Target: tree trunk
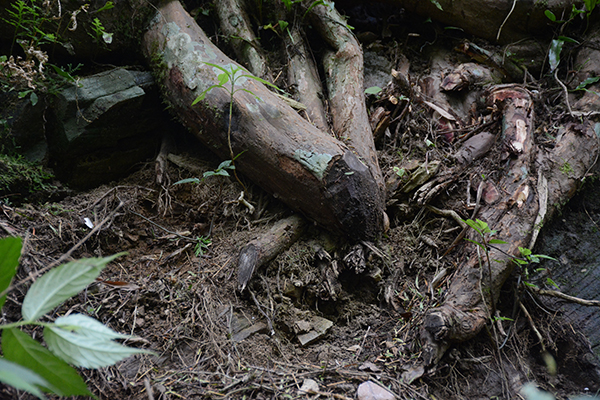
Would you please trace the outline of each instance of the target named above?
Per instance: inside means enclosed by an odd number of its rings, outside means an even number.
[[[146,56],[152,63],[165,97],[180,120],[205,144],[223,158],[230,158],[229,141],[234,155],[242,153],[235,164],[240,171],[266,190],[328,229],[359,239],[375,239],[383,226],[383,198],[374,175],[345,144],[319,131],[255,79],[240,79],[234,89],[242,89],[234,95],[230,139],[228,135],[230,92],[220,87],[209,90],[205,100],[194,106],[190,105],[197,96],[212,85],[218,83],[217,77],[221,71],[205,63],[209,62],[230,70],[239,66],[213,45],[191,17],[184,10],[179,1],[170,1],[160,7],[156,17],[144,37],[143,45]]]

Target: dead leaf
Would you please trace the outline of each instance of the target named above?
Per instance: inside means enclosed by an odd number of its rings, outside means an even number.
[[[360,400],[392,400],[397,399],[395,395],[386,389],[379,385],[371,381],[367,381],[362,383],[358,388],[357,393],[357,398]]]

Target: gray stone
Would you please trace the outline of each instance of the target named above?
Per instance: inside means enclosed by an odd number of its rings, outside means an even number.
[[[59,177],[78,187],[89,187],[118,178],[129,172],[134,165],[153,156],[157,149],[160,133],[166,129],[163,121],[168,119],[161,109],[161,104],[157,94],[153,89],[153,80],[150,72],[134,71],[119,68],[83,78],[60,92],[55,102],[53,118],[49,124],[48,137],[53,164]]]

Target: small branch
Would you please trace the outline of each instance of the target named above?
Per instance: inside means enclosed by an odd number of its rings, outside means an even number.
[[[519,302],[520,307],[524,313],[530,324],[534,332],[538,338],[541,346],[542,348],[542,352],[546,352],[546,349],[543,338],[541,334],[537,328],[530,314],[526,308],[523,304]]]
[[[565,300],[569,302],[578,304],[586,306],[593,306],[600,307],[600,301],[596,300],[591,300],[583,299],[576,297],[568,295],[558,291],[552,290],[541,289],[533,287],[528,287],[528,289],[533,290],[536,294],[555,297]]]
[[[574,114],[571,108],[568,97],[568,90],[564,83],[558,78],[558,69],[556,69],[554,75],[554,77],[557,82],[562,88],[564,93],[566,106],[571,117],[574,117]]]

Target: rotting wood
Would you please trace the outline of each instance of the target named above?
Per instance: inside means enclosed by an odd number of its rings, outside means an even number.
[[[330,230],[356,238],[369,240],[379,236],[383,225],[383,195],[375,173],[359,160],[358,156],[343,143],[321,132],[305,120],[258,81],[251,79],[244,79],[237,82],[243,91],[238,91],[234,98],[230,143],[235,155],[244,152],[236,161],[236,167],[249,178],[296,210],[301,212]],[[205,100],[192,107],[191,103],[201,92],[218,82],[217,77],[221,72],[205,64],[207,62],[230,68],[238,66],[214,46],[178,1],[168,1],[161,6],[156,17],[144,36],[143,45],[146,57],[152,62],[165,97],[180,120],[205,144],[224,159],[230,157],[227,130],[230,93],[221,88],[210,89]]]
[[[444,304],[431,310],[426,314],[421,331],[423,346],[423,360],[426,366],[437,363],[451,343],[464,341],[476,335],[485,325],[494,309],[501,287],[514,268],[511,258],[519,255],[518,247],[530,247],[532,234],[536,230],[535,221],[541,206],[537,188],[538,176],[544,176],[548,182],[548,190],[546,219],[550,217],[560,204],[572,196],[596,158],[598,150],[597,138],[589,124],[569,124],[554,150],[539,157],[535,165],[536,148],[533,141],[533,105],[531,97],[527,91],[517,86],[503,85],[491,89],[487,98],[490,105],[495,104],[503,113],[503,137],[508,163],[506,172],[496,184],[506,196],[483,206],[477,218],[488,223],[489,227],[497,232],[494,238],[506,241],[506,244],[495,244],[489,251],[489,259],[495,261],[488,264],[476,250],[471,251],[467,261],[459,267],[449,287]],[[572,162],[570,173],[561,175],[559,161]],[[470,239],[481,240],[471,231]]]
[[[281,220],[276,223],[263,235],[251,241],[240,251],[237,268],[238,270],[238,286],[241,292],[245,289],[255,270],[273,259],[280,253],[285,250],[299,238],[306,226],[305,221],[302,217],[296,214]]]

